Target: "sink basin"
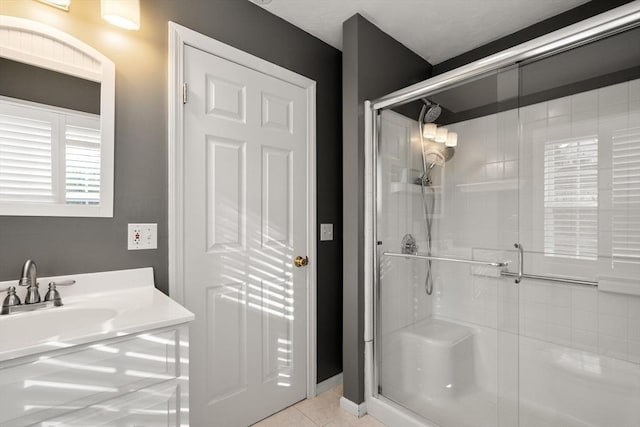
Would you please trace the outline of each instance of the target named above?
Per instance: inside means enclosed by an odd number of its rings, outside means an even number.
[[[160,291],[155,286],[152,267],[137,269],[40,278],[40,282],[75,280],[77,284],[65,288],[61,293],[64,306],[4,315],[0,315],[0,364],[4,361],[117,337],[189,322],[195,318],[192,314]],[[14,281],[0,282],[0,290],[15,285]],[[22,290],[22,301],[27,290]]]
[[[63,306],[44,310],[37,313],[37,316],[33,316],[32,321],[34,327],[44,327],[45,325],[52,324],[56,327],[62,328],[58,330],[62,332],[69,327],[73,326],[76,330],[84,324],[104,322],[114,318],[118,311],[108,308],[68,308]],[[28,325],[28,323],[20,323],[23,325]]]
[[[95,330],[97,324],[104,332],[113,328],[109,321],[116,317],[118,311],[107,308],[94,308],[59,307],[1,316],[0,320],[3,330],[14,332],[5,334],[0,342],[0,352],[4,350],[19,347],[24,340],[25,335],[32,338],[32,344],[50,342],[52,346],[64,339],[72,331],[73,335],[81,334],[85,331]]]

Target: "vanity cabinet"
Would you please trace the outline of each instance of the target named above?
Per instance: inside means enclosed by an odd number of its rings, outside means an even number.
[[[67,346],[61,342],[51,341],[51,351],[0,362],[0,388],[2,395],[0,402],[0,425],[4,427],[33,426],[49,427],[56,426],[173,426],[188,425],[188,330],[185,324],[74,346]]]
[[[177,381],[169,381],[169,382],[146,388],[106,402],[92,405],[90,407],[37,424],[40,427],[62,426],[71,427],[103,426],[124,427],[132,426],[157,427],[178,426],[188,418],[187,412],[178,403],[181,388]]]

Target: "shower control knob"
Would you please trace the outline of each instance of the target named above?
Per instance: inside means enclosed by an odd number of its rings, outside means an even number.
[[[299,256],[296,256],[294,260],[294,263],[296,267],[302,267],[308,265],[308,258],[307,256],[303,257]]]

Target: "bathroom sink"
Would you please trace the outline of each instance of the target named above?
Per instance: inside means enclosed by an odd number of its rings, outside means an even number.
[[[62,334],[71,328],[77,330],[84,326],[107,322],[116,316],[117,311],[109,308],[82,308],[78,307],[68,308],[63,306],[44,310],[11,315],[13,319],[20,323],[20,327],[30,330],[35,329],[45,330],[50,330],[56,334]]]
[[[21,347],[30,344],[24,340],[28,337],[32,344],[40,343],[50,347],[64,347],[61,342],[71,336],[77,336],[98,329],[104,332],[112,329],[111,321],[116,317],[118,311],[107,308],[92,308],[66,307],[65,306],[1,316],[0,323],[3,331],[7,331],[0,342],[0,352]]]
[[[0,362],[21,357],[91,342],[95,342],[148,330],[189,322],[194,315],[155,288],[152,268],[137,269],[41,278],[41,284],[53,281],[76,280],[76,285],[66,287],[60,292],[64,306],[0,315]],[[15,281],[0,282],[0,289],[15,285]]]

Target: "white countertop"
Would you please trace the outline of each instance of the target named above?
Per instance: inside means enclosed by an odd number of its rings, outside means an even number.
[[[142,268],[129,270],[39,278],[41,296],[44,298],[50,280],[76,279],[76,285],[58,287],[64,306],[0,316],[0,362],[24,356],[126,335],[188,322],[194,320],[194,315],[179,304],[155,288],[152,268]],[[17,284],[17,281],[0,282],[0,289]],[[23,300],[27,289],[16,286],[19,297]],[[2,292],[0,300],[0,304],[6,295]]]

